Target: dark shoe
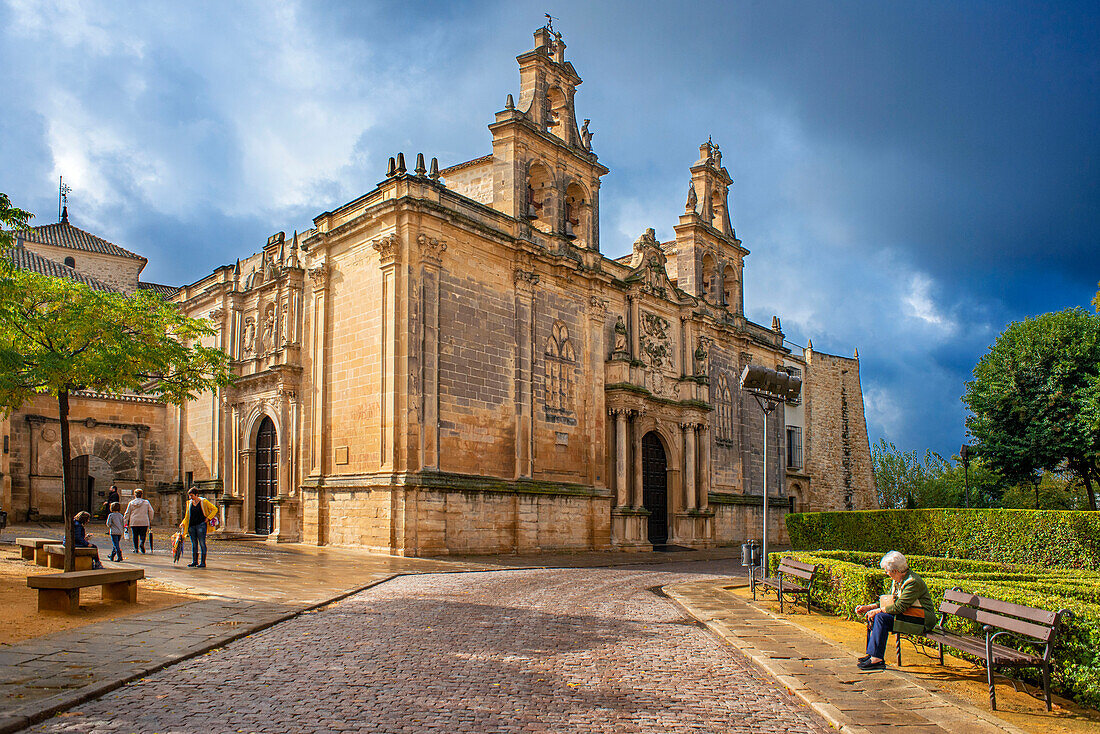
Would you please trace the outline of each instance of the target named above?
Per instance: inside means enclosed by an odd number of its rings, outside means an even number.
[[[871,662],[869,658],[868,660],[857,664],[858,668],[864,671],[882,671],[886,670],[886,665],[884,660],[876,662]]]
[[[864,655],[858,658],[858,662],[863,663],[868,661],[872,657],[869,655]]]
[[[199,563],[197,567],[201,568],[205,568],[207,564],[203,563]]]
[[[188,567],[197,567],[198,565],[198,564],[193,562],[188,564]]]

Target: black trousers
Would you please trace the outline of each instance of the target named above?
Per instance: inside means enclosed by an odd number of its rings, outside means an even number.
[[[141,550],[144,553],[145,540],[148,529],[148,526],[130,526],[135,554],[139,551],[139,541]]]

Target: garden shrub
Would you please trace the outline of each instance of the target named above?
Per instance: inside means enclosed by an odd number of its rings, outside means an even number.
[[[1100,708],[1100,573],[1062,569],[1045,569],[1025,565],[907,555],[911,568],[926,581],[934,602],[938,606],[946,590],[956,587],[982,596],[1053,611],[1067,609],[1072,613],[1064,618],[1054,653],[1052,688],[1084,705]],[[853,620],[855,606],[874,602],[880,594],[889,592],[889,578],[877,568],[882,552],[834,551],[797,551],[787,554],[769,554],[769,568],[774,572],[782,555],[790,555],[802,561],[820,565],[812,594],[813,605]],[[980,627],[962,619],[951,617],[946,624],[949,631],[983,637]],[[1040,655],[1042,651],[1024,642],[1002,637],[998,641]],[[1023,677],[1037,683],[1041,674],[1037,669],[1021,669],[1010,674]]]
[[[793,548],[800,550],[831,549],[879,552],[894,549],[909,554],[1054,567],[1100,570],[1100,513],[1079,511],[1045,511],[998,509],[924,509],[920,510],[880,510],[789,514],[786,521]]]

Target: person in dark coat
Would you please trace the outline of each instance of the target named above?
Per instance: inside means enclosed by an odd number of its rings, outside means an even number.
[[[93,548],[97,549],[97,554],[93,558],[93,569],[100,569],[102,566],[98,554],[98,547],[87,539],[87,535],[85,525],[91,518],[91,514],[86,511],[78,512],[73,521],[73,534],[74,548]]]
[[[866,654],[856,664],[862,671],[885,670],[884,653],[890,632],[915,635],[923,635],[937,626],[936,610],[926,584],[921,577],[911,571],[905,558],[899,551],[889,551],[880,562],[880,566],[892,580],[891,594],[882,598],[878,604],[862,605],[855,608],[856,614],[865,615],[868,625]]]

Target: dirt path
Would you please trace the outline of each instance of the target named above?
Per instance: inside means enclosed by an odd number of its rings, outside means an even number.
[[[72,615],[58,612],[38,612],[37,607],[37,592],[27,587],[26,579],[30,575],[58,572],[20,559],[19,549],[12,546],[0,546],[0,615],[0,645],[6,645],[60,631],[69,630],[89,624],[116,619],[134,614],[143,613],[194,600],[201,596],[159,581],[147,579],[139,583],[138,603],[102,602],[100,586],[81,590],[81,613]]]

